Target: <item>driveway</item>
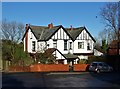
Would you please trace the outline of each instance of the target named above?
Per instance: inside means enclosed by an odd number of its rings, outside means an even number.
[[[56,72],[52,73],[41,73],[37,72],[35,73],[3,73],[2,76],[2,86],[3,88],[8,87],[17,87],[22,88],[27,87],[31,88],[42,87],[113,87],[120,88],[120,78],[119,73],[100,73],[100,74],[85,72],[62,72],[54,73]]]

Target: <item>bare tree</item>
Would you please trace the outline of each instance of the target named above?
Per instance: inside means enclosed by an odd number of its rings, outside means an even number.
[[[2,22],[2,39],[12,41],[9,43],[10,49],[11,47],[11,52],[10,53],[12,57],[12,60],[14,60],[16,48],[16,45],[20,40],[23,35],[24,29],[24,25],[22,23],[18,23],[15,21],[8,22],[5,18]]]
[[[120,2],[115,2],[113,3],[114,2],[106,4],[102,9],[101,7],[100,15],[105,25],[105,28],[109,30],[110,32],[110,30],[114,31],[115,35],[114,33],[115,37],[116,41],[117,39],[117,54],[118,56],[115,62],[117,63],[115,63],[116,67],[116,68],[114,69],[119,70],[119,51],[120,37]]]
[[[9,32],[10,28],[10,25],[5,18],[2,22],[1,26],[2,34],[2,39],[5,39],[10,40],[9,36],[10,30]]]
[[[114,31],[116,38],[116,40],[119,40],[119,35],[120,37],[119,32],[119,28],[118,30],[119,24],[119,19],[117,18],[120,18],[120,14],[118,14],[120,10],[119,8],[120,6],[118,2],[114,2],[116,3],[107,3],[102,9],[101,7],[100,15],[104,24],[105,24],[105,28],[109,30],[109,31],[112,30]]]
[[[106,40],[107,42],[107,44],[109,44],[114,40],[116,40],[116,36],[114,31],[109,29],[107,29],[105,28],[104,30],[100,31],[98,35],[99,41],[99,42],[102,42],[102,40]],[[102,43],[100,43],[100,44],[101,44]]]
[[[23,34],[24,30],[24,25],[22,23],[18,23],[15,21],[8,22],[5,18],[2,22],[2,39],[10,40],[10,41],[14,42],[18,42],[21,38]]]

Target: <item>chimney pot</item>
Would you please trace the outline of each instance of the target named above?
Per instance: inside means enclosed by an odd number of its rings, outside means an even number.
[[[52,24],[48,24],[48,28],[50,29],[53,28],[53,24],[51,23]]]
[[[73,28],[71,24],[70,26],[70,30],[73,30]]]

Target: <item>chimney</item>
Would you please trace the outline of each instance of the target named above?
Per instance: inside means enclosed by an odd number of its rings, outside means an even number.
[[[26,24],[26,30],[28,30],[28,24]]]
[[[71,24],[70,26],[70,30],[73,30],[73,28]]]
[[[53,24],[51,23],[52,24],[48,24],[48,28],[50,29],[53,28]]]

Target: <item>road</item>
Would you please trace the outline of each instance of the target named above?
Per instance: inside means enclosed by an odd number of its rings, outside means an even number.
[[[2,87],[4,88],[9,87],[9,88],[13,87],[30,88],[49,87],[113,87],[120,88],[120,78],[119,73],[100,73],[100,74],[85,72],[67,72],[51,73],[41,73],[38,72],[34,73],[3,73],[2,76]]]

